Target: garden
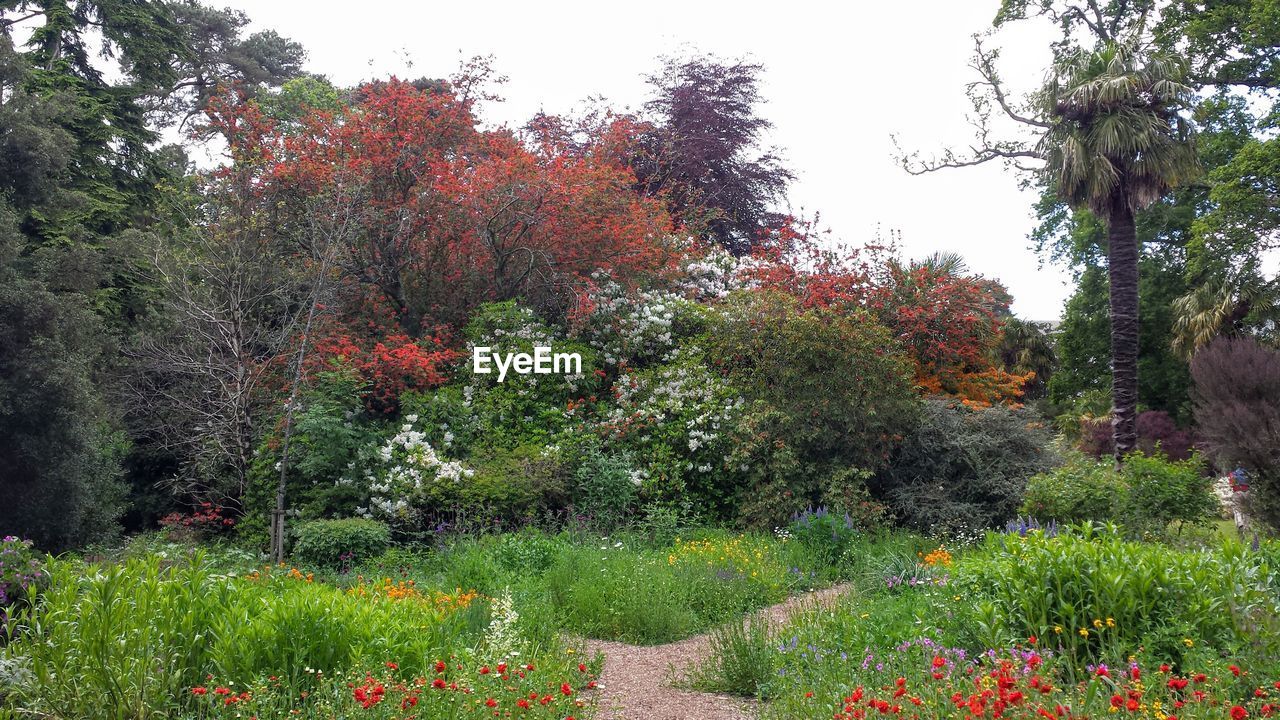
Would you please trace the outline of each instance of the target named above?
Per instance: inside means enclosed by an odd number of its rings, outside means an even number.
[[[1019,318],[1009,288],[945,249],[911,258],[893,232],[856,243],[838,239],[819,217],[789,211],[794,172],[768,144],[763,64],[694,53],[661,59],[643,105],[492,122],[503,81],[492,57],[473,57],[448,76],[377,76],[347,86],[308,70],[305,48],[237,11],[184,2],[0,3],[0,720],[396,719],[1041,719],[1239,720],[1280,716],[1280,284],[1276,276],[1280,10],[1274,1],[1145,3],[1005,0],[971,58],[974,144],[928,156],[900,149],[894,161],[911,175],[1004,161],[1038,197],[1031,240],[1043,259],[1071,268],[1074,288],[1057,323]],[[1003,83],[994,31],[1048,21],[1058,33],[1043,86],[1017,95]],[[997,115],[1035,137],[1003,140]]]

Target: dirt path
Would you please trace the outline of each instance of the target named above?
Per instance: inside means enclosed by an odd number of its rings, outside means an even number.
[[[703,634],[665,645],[637,646],[619,642],[586,640],[587,653],[603,652],[605,659],[596,700],[599,720],[749,720],[754,717],[755,701],[743,698],[670,687],[672,667],[678,672],[709,656],[710,634]],[[828,606],[849,588],[842,585],[792,597],[782,603],[761,610],[757,613],[775,627],[786,621],[796,610],[816,604]]]

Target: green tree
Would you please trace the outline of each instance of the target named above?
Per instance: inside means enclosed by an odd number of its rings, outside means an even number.
[[[1004,160],[1034,159],[1043,163],[1034,169],[1034,177],[1073,209],[1087,209],[1105,225],[1109,299],[1113,409],[1117,460],[1135,447],[1138,399],[1139,311],[1139,247],[1134,213],[1151,206],[1200,170],[1190,126],[1178,113],[1190,104],[1192,90],[1182,82],[1183,68],[1174,58],[1132,42],[1114,40],[1124,24],[1116,22],[1102,28],[1103,41],[1094,48],[1058,47],[1049,79],[1027,109],[1015,108],[995,71],[996,52],[985,50],[979,40],[975,65],[983,79],[972,92],[976,108],[983,110],[997,104],[1010,118],[1039,131],[1035,145],[987,141],[989,130],[982,129],[983,144],[971,158],[948,152],[939,160],[921,163],[915,155],[903,159],[908,171],[918,172]]]
[[[95,385],[101,376],[95,369],[107,348],[101,323],[75,281],[94,279],[90,262],[81,254],[57,248],[22,255],[23,237],[17,230],[16,213],[0,202],[0,496],[0,535],[16,535],[34,540],[43,550],[60,551],[110,534],[124,506],[119,464],[124,445]]]

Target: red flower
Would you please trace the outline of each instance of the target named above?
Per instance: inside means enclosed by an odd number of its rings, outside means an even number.
[[[567,683],[562,683],[561,688],[561,692],[566,696],[572,695],[572,690],[571,686]]]
[[[443,661],[438,661],[435,665],[435,671],[438,673],[444,673],[447,667]]]
[[[192,687],[192,694],[199,696],[205,695],[209,692],[206,687]]]
[[[485,705],[491,708],[496,707],[498,704],[496,700],[492,698],[488,698],[485,702]]]
[[[1236,705],[1231,708],[1230,713],[1232,720],[1243,720],[1248,717],[1248,713],[1245,708],[1238,705]]]

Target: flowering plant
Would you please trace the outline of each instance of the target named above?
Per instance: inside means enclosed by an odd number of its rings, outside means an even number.
[[[15,536],[5,536],[0,542],[0,638],[4,635],[2,620],[7,619],[7,611],[12,608],[31,599],[32,595],[47,578],[42,564],[35,556],[32,550],[33,543],[29,540],[22,540]]]
[[[731,429],[744,410],[744,401],[724,379],[708,370],[696,347],[684,347],[678,351],[673,362],[625,374],[614,385],[615,404],[595,427],[607,444],[633,451],[636,456],[646,460],[647,464],[639,469],[642,490],[657,499],[673,499],[689,489],[712,503],[726,499],[713,496],[712,489],[725,490],[728,484],[724,479],[732,444]]]
[[[425,433],[415,428],[418,416],[408,415],[399,431],[368,455],[361,481],[368,492],[368,505],[357,509],[357,513],[365,517],[379,519],[401,526],[415,526],[429,509],[433,490],[438,486],[459,485],[474,472],[457,461],[446,460],[427,442]],[[349,477],[339,482],[358,482]]]

